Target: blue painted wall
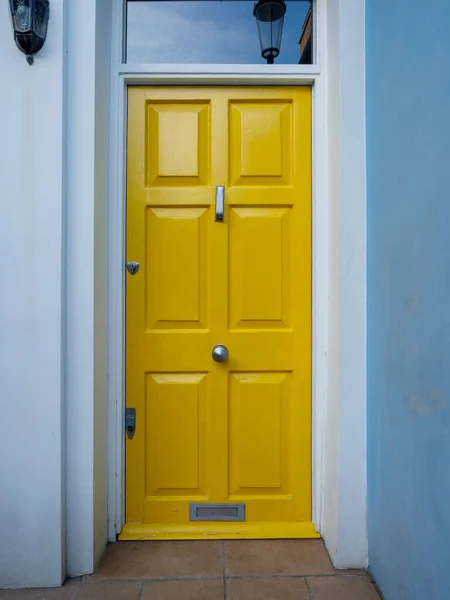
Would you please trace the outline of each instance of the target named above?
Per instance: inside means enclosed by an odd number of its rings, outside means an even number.
[[[368,505],[370,570],[387,600],[450,600],[450,0],[436,0],[429,3],[406,0],[366,0],[367,84],[368,250]]]

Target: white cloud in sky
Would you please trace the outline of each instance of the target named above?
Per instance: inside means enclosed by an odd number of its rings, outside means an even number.
[[[252,13],[253,9],[253,1],[196,1],[176,1],[128,2],[128,30],[127,59],[129,63],[237,63],[263,63],[260,53],[256,24]],[[294,63],[298,61],[299,51],[298,43],[304,18],[308,8],[309,2],[292,1],[287,3],[281,54],[278,63]]]

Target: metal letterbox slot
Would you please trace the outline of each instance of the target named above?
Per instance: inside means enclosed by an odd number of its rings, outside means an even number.
[[[245,521],[245,504],[204,504],[190,503],[190,521]]]

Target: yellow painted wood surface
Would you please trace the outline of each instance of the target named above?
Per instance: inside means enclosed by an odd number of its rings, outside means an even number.
[[[147,524],[125,524],[120,537],[121,541],[145,540],[226,539],[269,539],[316,538],[320,537],[312,523],[306,522],[271,523],[272,522],[214,523],[195,523],[194,522],[179,525],[163,523]]]
[[[165,537],[315,537],[311,519],[311,94],[310,87],[135,87],[129,89],[127,161],[127,259],[141,263],[137,275],[126,277],[126,406],[136,408],[137,424],[135,438],[126,442],[126,523],[122,539]],[[245,503],[245,524],[189,521],[189,503]],[[215,186],[225,185],[225,222],[215,222]],[[215,364],[210,353],[215,344],[224,344],[229,349],[229,361]]]

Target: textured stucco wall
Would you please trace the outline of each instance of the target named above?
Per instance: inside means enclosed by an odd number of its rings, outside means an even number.
[[[387,600],[442,600],[450,597],[449,557],[450,519],[450,118],[450,2],[438,0],[427,6],[404,0],[366,0],[367,85],[368,253],[368,467],[369,561],[370,569]]]

